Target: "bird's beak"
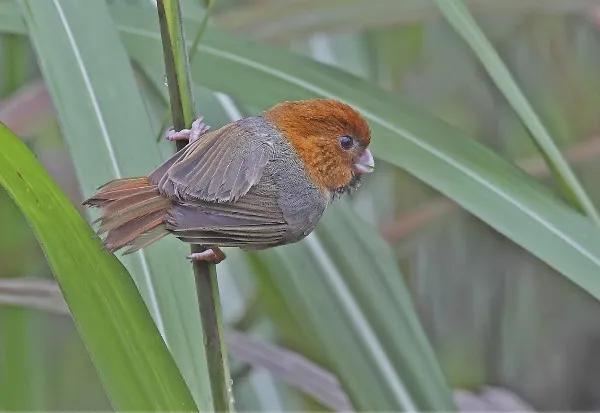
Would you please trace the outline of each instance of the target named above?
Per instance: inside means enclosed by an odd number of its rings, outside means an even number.
[[[359,157],[357,161],[353,166],[355,172],[359,174],[369,173],[374,170],[374,159],[371,153],[368,149],[364,149],[364,150]]]

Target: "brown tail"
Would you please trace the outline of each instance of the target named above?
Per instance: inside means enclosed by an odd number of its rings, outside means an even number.
[[[167,212],[171,205],[170,201],[159,194],[157,186],[150,183],[147,177],[138,177],[113,180],[99,188],[96,194],[85,201],[83,205],[102,208],[101,216],[96,222],[100,222],[98,234],[107,233],[103,243],[109,251],[113,252],[124,247],[129,247],[124,254],[128,254],[146,246],[168,234],[164,224]]]

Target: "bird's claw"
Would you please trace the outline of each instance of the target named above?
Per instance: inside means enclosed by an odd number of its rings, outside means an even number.
[[[213,247],[200,252],[194,252],[187,256],[188,259],[193,262],[200,262],[202,261],[217,264],[224,260],[226,257],[222,250],[217,247]]]
[[[203,117],[200,117],[192,123],[191,129],[183,129],[179,131],[176,131],[171,128],[167,131],[166,135],[166,139],[170,141],[187,140],[191,143],[195,141],[202,135],[208,131],[211,128],[203,122]]]

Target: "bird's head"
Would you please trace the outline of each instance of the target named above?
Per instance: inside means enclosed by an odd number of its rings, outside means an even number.
[[[374,160],[368,148],[370,141],[370,130],[368,124],[358,112],[348,105],[332,99],[315,99],[310,100],[283,102],[265,112],[264,117],[273,123],[290,142],[304,164],[310,177],[319,188],[335,193],[345,192],[357,186],[362,175],[372,171],[374,167]]]

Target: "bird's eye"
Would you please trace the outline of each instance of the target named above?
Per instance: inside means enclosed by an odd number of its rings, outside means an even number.
[[[345,135],[340,138],[340,144],[343,149],[347,150],[351,148],[352,148],[353,144],[354,144],[354,140],[352,137]]]

